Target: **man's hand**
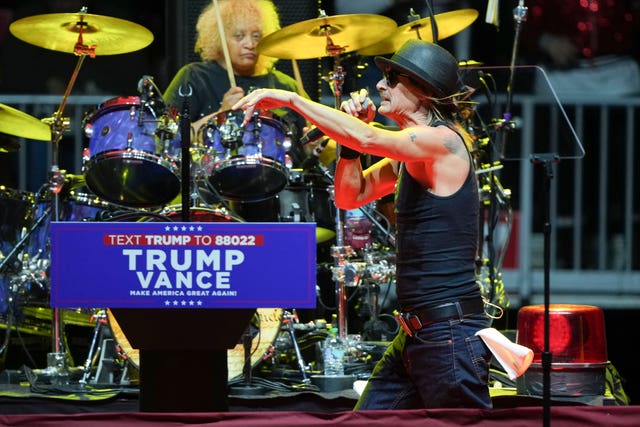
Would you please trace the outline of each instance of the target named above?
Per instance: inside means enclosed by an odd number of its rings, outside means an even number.
[[[374,119],[376,111],[376,107],[373,102],[368,96],[368,93],[366,89],[362,89],[359,91],[350,92],[350,99],[342,102],[340,109],[348,114],[358,118],[364,122],[369,123]]]

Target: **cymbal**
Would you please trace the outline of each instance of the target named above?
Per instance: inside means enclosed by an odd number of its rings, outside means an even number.
[[[51,131],[49,126],[32,116],[4,104],[0,104],[0,132],[29,139],[47,141],[51,140]]]
[[[433,38],[431,18],[427,17],[401,26],[389,37],[385,38],[381,41],[357,50],[361,55],[365,56],[382,55],[392,53],[396,51],[409,39],[421,39],[429,42],[433,42]],[[473,23],[478,15],[478,11],[474,9],[461,9],[461,10],[446,12],[434,15],[438,32],[438,39],[442,40],[455,34],[461,31]]]
[[[354,51],[377,42],[391,35],[398,27],[394,20],[384,16],[372,14],[352,14],[348,15],[322,16],[290,25],[266,36],[260,41],[257,48],[259,53],[272,57],[283,59],[309,59],[322,57]]]
[[[474,67],[479,66],[484,64],[481,62],[469,59],[467,60],[462,60],[458,62],[458,66],[461,68],[466,67]]]
[[[90,55],[110,55],[126,53],[136,51],[149,45],[153,40],[153,34],[146,28],[138,24],[121,19],[97,15],[81,13],[55,13],[51,14],[37,15],[20,19],[10,24],[10,31],[14,36],[26,42],[46,49],[68,53],[76,53],[76,44],[80,42],[91,51]],[[82,39],[78,38],[82,28]]]

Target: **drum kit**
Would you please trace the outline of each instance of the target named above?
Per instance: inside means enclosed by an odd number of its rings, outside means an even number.
[[[153,34],[142,26],[121,19],[91,14],[84,7],[80,12],[39,15],[17,20],[10,25],[10,32],[20,40],[44,48],[77,56],[77,63],[58,109],[50,118],[39,120],[14,108],[0,104],[0,133],[52,143],[52,157],[48,181],[37,194],[0,187],[0,211],[2,228],[0,236],[0,318],[6,322],[5,344],[0,347],[0,354],[5,351],[12,326],[34,307],[48,309],[49,226],[50,221],[183,221],[186,216],[190,221],[207,222],[218,221],[317,222],[317,243],[336,241],[332,251],[338,311],[346,314],[344,286],[356,286],[363,276],[376,284],[389,282],[394,269],[368,250],[374,246],[370,235],[382,230],[382,247],[392,241],[389,221],[384,224],[374,208],[366,207],[348,216],[336,209],[332,199],[332,176],[327,165],[320,164],[312,170],[292,168],[286,150],[299,141],[291,141],[289,128],[278,119],[260,115],[243,127],[239,113],[227,111],[217,114],[185,151],[179,113],[165,106],[160,91],[150,76],[143,76],[138,85],[139,95],[108,99],[84,117],[82,127],[89,144],[82,154],[83,166],[82,175],[67,174],[58,164],[58,144],[71,121],[62,114],[85,57],[128,53],[143,49],[153,41]],[[408,38],[435,39],[449,37],[469,26],[479,14],[476,10],[469,9],[435,15],[435,19],[416,17],[401,28],[390,18],[369,14],[328,16],[321,10],[319,17],[287,26],[263,38],[258,47],[259,53],[281,59],[296,60],[331,56],[335,63],[334,70],[324,80],[330,83],[338,106],[341,100],[344,70],[340,65],[340,54],[351,52],[372,55],[391,53]],[[60,330],[66,310],[51,309],[54,358],[65,351]],[[117,321],[100,309],[101,317],[93,313],[80,313],[88,326],[97,318],[106,318],[118,336]],[[362,255],[363,262],[350,262],[357,255]],[[341,330],[346,332],[346,322],[341,316]],[[239,346],[229,354],[242,352]]]

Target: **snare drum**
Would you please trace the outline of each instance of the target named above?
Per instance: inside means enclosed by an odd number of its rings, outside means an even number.
[[[209,124],[204,134],[204,142],[212,156],[209,179],[214,188],[223,196],[231,200],[263,200],[276,194],[284,188],[287,182],[286,154],[291,142],[281,122],[273,118],[258,115],[243,127],[243,112],[239,110],[219,113]]]
[[[163,206],[174,199],[180,191],[180,145],[178,127],[172,117],[157,117],[154,112],[142,107],[138,96],[113,98],[103,103],[96,112],[87,116],[83,121],[85,134],[89,139],[89,146],[83,157],[83,168],[88,187],[99,197],[107,201],[125,206],[139,208]]]

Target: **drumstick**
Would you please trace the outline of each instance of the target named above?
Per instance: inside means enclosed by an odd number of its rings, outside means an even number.
[[[298,65],[296,59],[291,59],[294,75],[296,80],[298,84],[298,94],[302,96],[304,96],[304,92],[305,93],[303,84]]]
[[[228,48],[225,34],[223,25],[218,6],[217,0],[213,0],[216,13],[217,21],[219,30],[221,37],[223,50],[227,72],[231,88],[236,86],[235,78],[232,65],[230,60]]]

